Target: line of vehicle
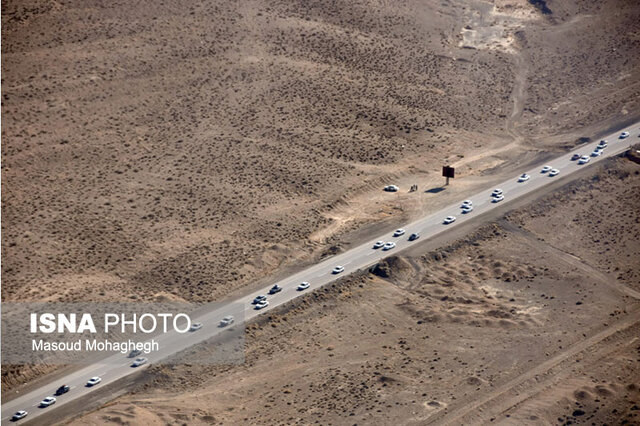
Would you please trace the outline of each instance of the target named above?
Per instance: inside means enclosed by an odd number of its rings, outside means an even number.
[[[333,257],[322,261],[279,282],[286,291],[272,296],[273,303],[261,310],[255,310],[249,302],[259,294],[265,293],[267,289],[242,298],[230,303],[243,304],[246,315],[241,321],[247,321],[264,312],[288,302],[305,292],[292,290],[307,277],[323,278],[317,282],[310,282],[310,289],[316,289],[360,268],[368,267],[385,257],[411,246],[412,242],[404,238],[392,237],[397,247],[386,252],[372,251],[372,246],[376,239]],[[483,192],[469,198],[482,197],[475,203],[474,214],[463,215],[455,222],[447,226],[442,226],[442,216],[459,210],[460,204],[453,204],[437,212],[409,224],[405,228],[414,232],[424,233],[428,239],[445,232],[452,226],[471,220],[479,214],[489,211],[496,204],[488,202],[490,197]],[[159,353],[150,358],[151,362],[158,362],[175,353],[221,333],[220,329],[215,329],[207,333],[192,334],[189,338],[168,334],[158,338],[172,344],[165,353]],[[500,185],[508,202],[545,185],[551,178],[534,175],[534,177],[520,183],[510,180]],[[113,363],[114,367],[108,370],[112,376],[103,381],[106,385],[136,371],[125,367],[130,363],[120,365],[117,361],[120,355],[114,354],[101,361],[106,364]],[[27,399],[39,400],[51,388],[46,385],[4,404],[2,410],[11,412]],[[221,307],[201,315],[195,320],[205,324],[230,314],[230,308]],[[69,384],[78,383],[90,376],[104,376],[107,370],[97,375],[91,373],[92,365],[67,376]],[[596,156],[596,160],[624,151],[630,145],[629,141],[607,149],[602,156]],[[567,174],[578,169],[570,162],[566,162],[566,154],[554,160],[561,171],[568,167]],[[85,388],[83,394],[71,395],[54,408],[85,395],[95,388]],[[342,273],[329,274],[331,267],[337,265],[353,265]],[[45,411],[35,412],[32,418],[42,415]],[[525,173],[533,175],[539,167]],[[316,275],[320,270],[325,270],[321,275]],[[632,130],[637,133],[637,126]]]

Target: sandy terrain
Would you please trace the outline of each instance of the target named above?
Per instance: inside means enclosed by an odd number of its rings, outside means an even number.
[[[10,1],[3,4],[3,300],[97,300],[146,299],[169,294],[192,301],[213,300],[299,259],[313,259],[332,235],[385,217],[412,214],[429,207],[420,202],[375,208],[363,201],[378,199],[380,186],[390,180],[402,183],[440,184],[439,168],[445,161],[457,165],[460,173],[470,175],[519,157],[539,145],[559,142],[545,137],[573,128],[625,119],[637,112],[639,71],[637,5],[616,1],[616,14],[608,15],[606,6],[580,2],[570,7],[549,3],[557,12],[546,16],[526,1],[484,3],[410,2],[404,6],[363,1],[340,5],[325,1],[311,7],[291,1],[189,2],[124,2],[118,5],[87,2]]]
[[[435,173],[450,151],[450,135],[465,130],[478,136],[501,126],[501,117],[469,112],[488,108],[509,111],[511,81],[508,56],[492,52],[475,54],[486,62],[457,61],[448,54],[439,34],[453,31],[454,16],[420,22],[411,9],[371,8],[357,2],[341,11],[336,5],[309,9],[290,2],[164,3],[124,2],[120,5],[32,3],[17,2],[4,5],[3,19],[4,192],[4,300],[47,297],[51,300],[149,298],[165,291],[192,301],[215,299],[297,257],[310,257],[318,245],[309,239],[313,232],[333,225],[326,212],[347,193],[378,190],[385,177],[408,173],[408,164],[430,156],[431,171]]]
[[[10,0],[2,5],[2,274],[2,301],[217,300],[271,274],[282,273],[344,246],[344,232],[357,232],[373,224],[405,220],[436,208],[439,203],[498,176],[501,170],[534,160],[544,151],[563,150],[596,129],[637,119],[640,99],[639,4],[631,0],[539,2],[538,7],[525,0],[380,2],[361,0],[348,2],[277,0],[125,2]],[[422,191],[441,186],[440,168],[445,163],[455,165],[462,180],[444,196]],[[33,371],[3,369],[3,389],[47,371],[47,366]],[[612,259],[604,271],[631,283],[638,273]],[[606,249],[588,240],[570,253],[590,260]],[[532,222],[526,228],[551,241],[555,236],[543,233],[544,221]],[[380,193],[387,182],[401,185],[400,195]],[[633,235],[620,236],[626,250],[633,245]],[[525,315],[496,321],[537,321]],[[481,298],[471,283],[464,297]],[[502,267],[484,266],[490,274],[508,272]],[[470,320],[486,317],[483,311],[470,313]],[[420,183],[418,193],[405,192],[413,183]],[[429,267],[416,259],[416,272]],[[375,278],[371,288],[387,285]]]
[[[561,191],[515,211],[451,245],[426,254],[419,250],[389,259],[370,272],[347,278],[323,291],[313,293],[249,326],[246,365],[234,367],[156,366],[149,370],[145,382],[132,394],[83,417],[71,424],[355,424],[400,424],[559,423],[634,424],[639,421],[640,387],[640,294],[635,277],[624,274],[620,265],[639,270],[640,239],[632,237],[640,231],[640,198],[629,195],[640,191],[640,166],[625,159],[616,159],[601,167],[594,176],[564,186]],[[601,205],[620,213],[597,220],[583,212],[597,213]],[[591,240],[575,240],[576,226]],[[569,240],[576,242],[570,246],[561,244]]]

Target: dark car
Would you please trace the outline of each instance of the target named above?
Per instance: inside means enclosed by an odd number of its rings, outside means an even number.
[[[70,389],[71,388],[67,385],[62,385],[56,390],[55,395],[59,395],[57,396],[67,393]]]
[[[581,155],[579,154],[575,154],[571,157],[571,161],[575,161],[581,158]]]
[[[134,350],[130,352],[128,356],[129,358],[133,358],[136,357],[142,353],[142,351],[140,350]]]
[[[409,236],[408,240],[411,241],[417,240],[420,236],[418,233],[413,233]]]
[[[252,302],[254,305],[262,302],[266,300],[267,298],[267,297],[263,295],[258,295],[260,296],[256,296]]]
[[[279,292],[282,291],[282,287],[278,286],[279,285],[275,285],[269,290],[269,294],[274,294]]]

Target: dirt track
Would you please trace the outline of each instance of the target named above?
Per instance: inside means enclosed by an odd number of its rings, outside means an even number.
[[[495,420],[497,416],[511,409],[526,400],[532,398],[559,381],[559,377],[562,373],[558,366],[594,347],[599,346],[597,352],[588,355],[594,359],[605,357],[618,348],[607,345],[601,345],[603,341],[615,335],[632,329],[633,333],[637,333],[640,320],[640,308],[636,307],[624,318],[605,330],[568,348],[542,364],[519,376],[495,390],[459,409],[442,416],[436,416],[427,420],[434,424],[480,424]],[[623,341],[617,343],[624,345],[637,343],[638,338],[629,341],[630,333],[626,333]]]
[[[440,186],[439,168],[446,162],[457,166],[459,176],[478,179],[489,170],[532,159],[541,147],[553,150],[603,125],[630,120],[638,109],[638,61],[633,2],[615,2],[619,14],[611,17],[603,4],[553,5],[554,15],[544,16],[526,1],[458,4],[369,5],[365,0],[337,7],[329,2],[310,8],[290,1],[246,1],[212,5],[205,2],[125,3],[116,9],[97,4],[33,1],[3,3],[3,256],[4,300],[88,300],[217,299],[283,267],[314,259],[347,232],[378,221],[415,215],[431,208],[432,199],[405,193],[397,200],[380,193],[380,187],[393,180],[404,189],[417,181],[425,189]],[[592,57],[599,66],[578,69]],[[560,71],[570,65],[572,76]],[[575,31],[586,26],[589,34]]]
[[[551,13],[543,14],[526,0],[467,1],[351,2],[322,1],[311,4],[287,0],[125,2],[121,4],[93,2],[5,1],[2,10],[3,213],[2,232],[3,301],[160,300],[209,301],[243,290],[260,279],[309,262],[349,243],[343,236],[413,218],[548,153],[562,151],[605,128],[638,119],[640,108],[639,4],[632,0],[546,2]],[[455,262],[422,258],[421,254],[399,261],[404,275],[396,279],[365,278],[348,292],[327,295],[333,313],[326,314],[310,303],[288,315],[327,328],[358,314],[363,331],[341,330],[346,337],[317,335],[317,329],[295,328],[255,329],[252,364],[227,376],[217,371],[160,371],[158,381],[180,388],[231,388],[234,396],[152,395],[122,403],[112,421],[164,422],[260,421],[260,412],[250,410],[253,398],[277,407],[270,420],[285,422],[322,420],[338,423],[346,417],[380,420],[384,414],[419,422],[473,394],[511,381],[519,373],[495,367],[495,377],[477,377],[471,366],[483,339],[494,339],[488,355],[507,363],[509,339],[521,339],[523,353],[551,343],[534,333],[540,323],[558,327],[567,311],[588,325],[606,310],[617,312],[638,292],[637,231],[627,232],[637,213],[633,192],[616,192],[628,176],[608,175],[567,196],[581,214],[563,211],[561,198],[508,218],[510,226],[489,231],[488,253],[501,267],[476,258],[479,253],[454,250]],[[440,355],[413,359],[400,342],[446,330],[455,336],[461,323],[463,350],[441,335],[438,354],[462,351],[466,360],[448,360],[439,377],[418,370],[403,376],[404,361],[440,369]],[[567,306],[577,302],[564,283],[595,304],[576,312],[548,301],[538,307],[529,279],[549,293],[561,287]],[[293,366],[291,380],[322,385],[277,397],[277,386],[294,386],[265,374],[280,367],[270,356],[279,353]],[[608,228],[609,206],[591,201],[601,184],[597,197],[619,194],[624,221]],[[3,369],[3,390],[44,374],[46,370]],[[440,167],[447,162],[457,168],[457,185],[440,194]],[[535,252],[543,260],[515,258],[499,244]],[[287,398],[293,406],[312,401],[321,408],[300,412],[278,404]],[[251,388],[262,379],[278,383],[258,396]],[[402,193],[391,196],[379,190],[387,183],[398,183]],[[494,299],[493,291],[517,293],[516,302]],[[382,328],[370,319],[379,314],[393,319]],[[306,374],[298,357],[316,356]],[[428,332],[414,328],[426,318],[435,320]],[[477,327],[488,326],[489,335],[476,342]],[[431,352],[434,347],[415,340],[412,345]],[[626,394],[614,388],[612,406]],[[410,194],[405,190],[417,181],[421,191]],[[85,421],[105,422],[100,411]],[[508,289],[512,282],[525,282],[525,288]],[[543,268],[557,268],[563,272],[553,276]],[[330,347],[320,355],[309,348]],[[442,382],[461,394],[448,394]],[[233,409],[239,399],[249,408]],[[383,375],[380,367],[399,376]],[[275,345],[265,353],[261,345]]]
[[[633,407],[640,395],[637,364],[639,307],[634,278],[613,277],[606,271],[626,264],[626,253],[637,259],[640,247],[636,241],[631,247],[620,238],[638,232],[638,199],[632,196],[640,184],[638,165],[624,159],[616,159],[577,182],[509,213],[506,217],[438,250],[391,258],[381,269],[386,279],[368,273],[350,278],[281,309],[248,328],[247,364],[235,367],[154,367],[145,384],[109,406],[77,419],[78,424],[97,424],[127,419],[132,423],[161,421],[199,423],[305,423],[342,424],[347,417],[350,423],[385,423],[390,417],[403,424],[477,424],[489,422],[578,422],[615,423],[638,416]],[[539,220],[561,224],[563,220],[580,226],[586,235],[605,235],[595,245],[596,263],[586,250],[579,257],[546,241],[551,234],[562,241],[573,234],[536,226]],[[582,213],[603,204],[619,212],[623,220],[593,221]]]

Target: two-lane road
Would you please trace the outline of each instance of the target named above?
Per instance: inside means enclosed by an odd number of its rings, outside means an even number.
[[[563,154],[545,163],[560,171],[559,175],[551,177],[546,173],[541,173],[542,163],[520,173],[529,174],[530,180],[519,183],[517,175],[493,187],[465,197],[473,202],[473,211],[463,215],[460,206],[461,200],[421,219],[404,226],[406,233],[399,237],[393,237],[390,233],[376,237],[366,243],[325,260],[276,283],[283,288],[278,294],[268,296],[269,306],[257,311],[251,303],[256,295],[267,295],[272,284],[263,289],[222,306],[216,305],[192,320],[205,324],[201,330],[188,334],[169,333],[156,338],[161,344],[161,351],[145,355],[151,363],[157,363],[178,352],[224,332],[226,328],[217,327],[220,319],[227,315],[234,315],[238,322],[247,321],[262,313],[288,302],[301,295],[312,291],[353,272],[371,266],[386,257],[469,221],[501,204],[508,203],[563,177],[625,151],[632,145],[639,142],[640,122],[625,129],[631,136],[621,140],[618,132],[607,136],[608,146],[600,157],[590,157],[589,163],[581,165],[569,158],[575,153],[589,156],[597,145],[598,141],[587,144],[569,153]],[[25,410],[30,413],[22,422],[35,420],[34,423],[47,424],[47,414],[54,410],[91,392],[146,367],[131,368],[132,360],[117,352],[98,363],[81,368],[56,381],[20,396],[2,405],[2,423],[6,423],[17,410]],[[59,397],[55,405],[45,408],[37,408],[40,401],[54,392],[63,383],[71,386],[70,392]],[[373,249],[373,245],[377,240],[396,243],[396,247],[390,250]],[[494,203],[490,194],[494,188],[502,188],[505,199],[499,203]],[[87,379],[99,375],[103,382],[93,387],[85,387]],[[310,288],[301,292],[296,289],[302,281],[310,282]],[[454,215],[457,221],[447,225],[443,224],[444,217]],[[421,238],[416,241],[408,241],[409,234],[418,232]],[[344,266],[345,271],[334,275],[331,271],[338,265]]]

